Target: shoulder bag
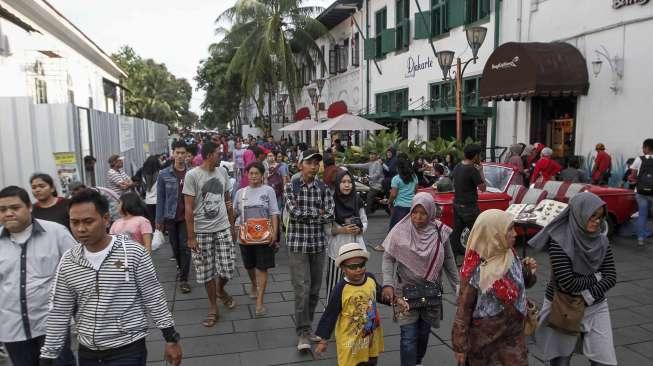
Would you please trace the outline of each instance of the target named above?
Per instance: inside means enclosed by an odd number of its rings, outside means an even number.
[[[426,283],[415,285],[407,285],[402,288],[403,299],[408,303],[410,310],[415,309],[442,308],[442,288],[436,283],[424,281]],[[440,249],[440,245],[439,245],[433,258],[433,262],[437,259]],[[441,242],[440,231],[442,227],[438,228],[438,241]]]
[[[269,244],[272,238],[271,225],[271,220],[268,218],[255,218],[245,219],[245,206],[246,194],[248,187],[244,187],[240,199],[240,213],[242,217],[242,222],[239,228],[239,239],[241,244],[246,245],[250,245]]]
[[[584,314],[586,305],[582,296],[569,294],[561,291],[559,289],[555,289],[553,299],[551,303],[551,310],[548,319],[548,326],[562,333],[576,336],[581,334],[580,327]]]

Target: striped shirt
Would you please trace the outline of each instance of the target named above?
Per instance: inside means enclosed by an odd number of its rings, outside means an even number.
[[[594,299],[594,303],[599,303],[605,299],[605,293],[616,285],[616,272],[614,258],[612,250],[609,245],[602,264],[596,273],[600,273],[600,280],[594,273],[586,275],[584,275],[573,272],[572,261],[563,250],[558,243],[551,241],[548,249],[551,263],[552,275],[552,280],[547,284],[546,291],[546,298],[552,302],[555,289],[559,289],[567,293],[574,294],[580,294],[587,289]]]
[[[333,221],[334,215],[334,201],[332,195],[323,183],[316,180],[306,183],[300,178],[295,178],[285,185],[285,207],[290,217],[288,225],[286,242],[290,251],[304,253],[304,254],[321,253],[327,244],[323,224]]]
[[[106,183],[108,188],[115,192],[119,196],[127,192],[129,190],[124,189],[119,185],[122,183],[129,182],[129,177],[123,169],[118,170],[112,169],[108,169],[106,177]]]
[[[174,322],[166,302],[166,298],[162,287],[158,280],[151,258],[144,247],[125,236],[118,235],[113,238],[113,246],[97,272],[85,257],[82,245],[78,244],[65,254],[60,263],[56,281],[53,289],[51,310],[48,318],[46,340],[41,352],[41,358],[56,358],[63,346],[68,329],[70,318],[74,315],[78,331],[78,340],[81,345],[93,350],[104,350],[122,347],[148,336],[148,314],[158,329],[162,329],[164,336],[174,331]]]

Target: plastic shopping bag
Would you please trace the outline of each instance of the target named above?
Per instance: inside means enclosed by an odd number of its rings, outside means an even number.
[[[155,230],[153,234],[152,242],[151,247],[152,245],[152,251],[155,251],[159,249],[165,241],[165,238],[163,232],[159,230]]]

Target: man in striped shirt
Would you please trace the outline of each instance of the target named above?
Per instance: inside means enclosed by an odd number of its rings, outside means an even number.
[[[127,192],[127,191],[135,186],[135,184],[124,171],[124,157],[114,154],[109,158],[108,162],[111,168],[107,171],[106,180],[108,188],[115,192],[119,196]]]
[[[52,307],[48,318],[46,339],[41,351],[41,364],[51,364],[62,349],[71,316],[75,317],[79,340],[78,360],[80,366],[105,364],[144,365],[147,359],[145,339],[148,334],[148,315],[162,332],[166,342],[165,351],[166,360],[176,366],[180,364],[182,353],[179,343],[179,334],[175,331],[173,318],[168,308],[164,292],[158,280],[151,258],[143,246],[124,236],[112,236],[105,233],[109,222],[109,204],[97,191],[85,190],[73,197],[69,207],[71,230],[79,243],[65,253],[60,262],[52,292]]]

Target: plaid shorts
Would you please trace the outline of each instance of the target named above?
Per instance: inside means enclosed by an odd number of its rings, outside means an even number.
[[[221,231],[210,233],[196,233],[196,238],[198,245],[199,253],[193,252],[192,255],[196,273],[196,281],[199,283],[205,283],[217,277],[228,279],[233,278],[235,254],[234,245],[229,228]]]

